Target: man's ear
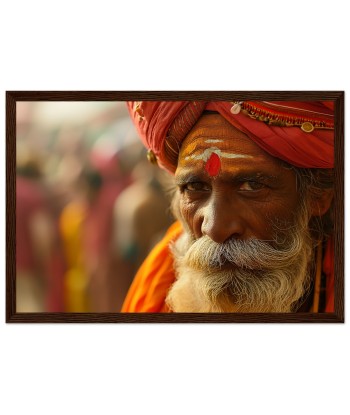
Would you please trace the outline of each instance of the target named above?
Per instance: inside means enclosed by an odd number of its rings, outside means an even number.
[[[311,215],[314,216],[323,216],[329,209],[331,205],[333,199],[334,193],[333,189],[326,189],[322,191],[322,194],[315,196],[312,197],[311,204]]]

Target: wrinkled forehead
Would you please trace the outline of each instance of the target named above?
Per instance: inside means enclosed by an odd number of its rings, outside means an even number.
[[[270,159],[271,157],[251,140],[247,135],[234,127],[219,115],[211,114],[209,115],[203,115],[184,140],[180,150],[178,162],[178,167],[187,167],[192,163],[198,161],[207,162],[213,154],[216,154],[217,161],[229,163],[235,160],[244,160],[246,161],[256,159],[266,158]]]

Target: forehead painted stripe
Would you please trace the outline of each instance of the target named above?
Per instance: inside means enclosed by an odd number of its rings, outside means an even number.
[[[204,141],[206,142],[204,143],[217,143],[224,142],[224,140],[216,139],[209,139]]]
[[[253,156],[241,154],[231,153],[227,152],[223,152],[219,149],[215,147],[213,147],[205,150],[201,153],[197,155],[192,155],[185,157],[185,160],[200,160],[207,161],[211,155],[213,153],[217,154],[219,157],[231,159],[242,159],[240,158],[249,159],[254,158]]]
[[[249,155],[238,154],[225,152],[222,152],[220,153],[221,157],[226,158],[230,158],[234,159],[241,158],[249,159],[254,158],[253,156]]]

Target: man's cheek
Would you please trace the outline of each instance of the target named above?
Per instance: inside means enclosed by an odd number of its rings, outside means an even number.
[[[188,232],[192,235],[197,238],[201,236],[200,228],[201,229],[200,209],[195,202],[190,202],[180,201],[179,207],[180,217],[181,220],[186,227]]]

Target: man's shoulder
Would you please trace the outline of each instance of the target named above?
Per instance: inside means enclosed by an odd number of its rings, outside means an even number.
[[[161,241],[156,245],[140,267],[130,288],[123,306],[122,312],[164,312],[165,308],[165,299],[168,291],[175,279],[175,273],[173,265],[173,259],[169,249],[170,244],[180,236],[183,230],[180,222],[174,222],[169,228]]]

